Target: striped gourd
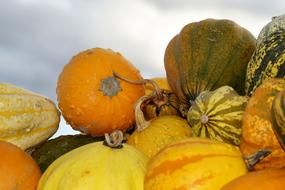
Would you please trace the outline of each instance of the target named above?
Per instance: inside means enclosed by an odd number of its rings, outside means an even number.
[[[50,100],[38,94],[32,92],[25,89],[20,88],[13,85],[9,84],[0,83],[0,140],[9,142],[14,144],[23,149],[26,149],[42,142],[46,140],[56,132],[58,128],[60,117],[59,113],[54,103]]]
[[[285,90],[284,90],[278,93],[273,101],[272,106],[272,126],[278,139],[282,146],[285,151]]]
[[[265,79],[272,78],[285,78],[285,15],[282,16],[274,19],[268,24],[264,27],[257,40],[258,44],[255,51],[248,64],[246,78],[245,89],[246,95],[251,96],[254,91]]]
[[[246,173],[247,171],[247,167],[246,160],[243,160],[243,156],[238,147],[228,144],[204,138],[195,138],[191,137],[186,139],[177,141],[166,146],[149,161],[145,177],[145,190],[194,190],[218,190],[230,181]],[[259,153],[252,156],[252,159],[259,159]]]
[[[206,91],[201,93],[192,104],[189,110],[187,115],[187,119],[191,126],[193,130],[193,136],[206,137],[220,141],[226,142],[235,145],[239,145],[240,141],[241,132],[242,120],[243,113],[247,102],[247,97],[238,95],[236,91],[232,88],[228,86],[224,86],[219,88],[214,91]]]

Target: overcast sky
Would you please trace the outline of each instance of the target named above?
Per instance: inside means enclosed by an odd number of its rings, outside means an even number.
[[[165,76],[163,61],[164,51],[170,39],[180,31],[183,26],[191,22],[198,21],[208,18],[225,19],[230,19],[249,30],[256,38],[263,26],[269,22],[273,16],[285,14],[285,0],[279,0],[197,0],[89,0],[0,0],[0,81],[14,84],[42,94],[56,101],[55,91],[57,78],[63,67],[70,59],[74,55],[83,50],[95,47],[110,48],[121,53],[139,69],[145,78],[160,76]],[[65,129],[61,129],[59,134],[70,133]],[[63,121],[62,126],[66,127]]]

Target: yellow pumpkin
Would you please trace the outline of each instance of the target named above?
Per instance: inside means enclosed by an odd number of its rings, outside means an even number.
[[[52,163],[47,169],[41,177],[37,190],[96,190],[94,189],[103,190],[125,190],[129,189],[134,190],[143,190],[144,177],[148,158],[142,153],[133,147],[127,144],[120,144],[120,141],[115,143],[115,139],[122,139],[122,134],[121,137],[114,137],[104,142],[97,142],[84,145],[65,154]]]
[[[36,145],[44,141],[53,135],[57,131],[59,124],[60,118],[60,114],[55,105],[52,101],[47,98],[40,95],[19,87],[10,84],[0,83],[0,140],[9,142],[19,147],[24,150],[28,148]]]
[[[132,145],[143,152],[150,157],[154,156],[161,148],[168,144],[177,140],[186,138],[192,136],[192,128],[188,125],[187,120],[175,115],[160,116],[153,119],[149,121],[145,121],[144,114],[141,109],[141,105],[144,101],[148,99],[148,95],[140,98],[137,102],[135,107],[136,129],[128,138],[127,143]]]
[[[192,137],[187,139],[180,140],[173,143],[169,144],[162,149],[150,160],[145,177],[145,190],[183,190],[218,190],[233,179],[238,177],[247,173],[247,166],[238,147],[236,146],[205,138]]]

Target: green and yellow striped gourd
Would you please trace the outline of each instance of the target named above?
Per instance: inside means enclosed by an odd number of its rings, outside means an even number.
[[[239,145],[240,143],[242,123],[242,119],[245,107],[248,99],[244,96],[240,96],[234,89],[228,86],[224,86],[219,88],[214,91],[205,91],[200,94],[192,104],[189,110],[187,115],[187,119],[191,126],[193,130],[193,136],[205,137],[217,140],[222,142],[226,142],[235,145]]]
[[[274,78],[285,78],[285,15],[280,16],[274,19],[263,28],[257,40],[257,46],[255,51],[248,64],[246,78],[245,89],[246,95],[251,96],[257,87],[262,84],[265,79]]]

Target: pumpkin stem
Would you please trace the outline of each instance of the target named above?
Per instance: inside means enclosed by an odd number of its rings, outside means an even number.
[[[256,164],[262,160],[271,153],[271,150],[266,149],[262,149],[251,155],[245,156],[244,157],[245,162],[249,171],[251,171]]]
[[[123,147],[122,142],[124,137],[123,132],[119,130],[116,130],[111,133],[112,134],[105,133],[105,140],[103,144],[112,148],[121,148]]]
[[[147,95],[140,97],[142,98],[139,98],[135,104],[134,109],[135,107],[135,113],[136,129],[138,131],[142,131],[150,125],[150,121],[148,121],[145,119],[143,111],[142,112],[141,107],[142,103],[150,99],[152,99],[156,96],[153,94],[149,94],[151,95]]]
[[[162,90],[155,81],[154,81],[150,79],[134,80],[132,80],[128,79],[113,71],[113,75],[118,78],[132,84],[142,84],[146,85],[144,84],[149,83],[153,86],[154,90],[154,92],[153,93],[157,95],[157,97],[162,99],[163,97],[162,93],[163,94]]]

